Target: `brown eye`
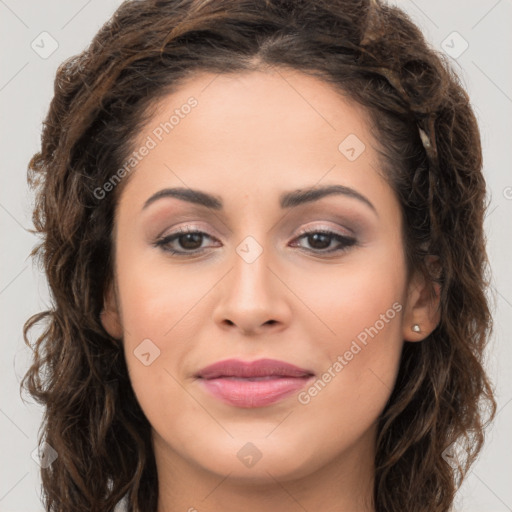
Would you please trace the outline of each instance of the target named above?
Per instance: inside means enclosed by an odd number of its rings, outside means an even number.
[[[306,240],[310,248],[304,247],[296,243],[291,246],[298,246],[309,252],[322,255],[323,254],[340,253],[357,244],[356,238],[345,236],[330,230],[313,229],[302,231],[300,236],[294,240]],[[154,246],[158,247],[165,251],[174,255],[196,255],[201,253],[207,248],[202,246],[205,239],[215,240],[213,237],[204,232],[196,230],[184,232],[181,230],[161,238],[154,243]],[[334,241],[338,245],[330,248]]]
[[[181,235],[176,239],[181,247],[185,249],[191,250],[198,249],[202,245],[201,243],[203,239],[203,235],[199,233],[186,233],[188,234]],[[199,246],[198,244],[199,241]]]
[[[358,242],[355,238],[342,235],[332,231],[326,230],[313,229],[302,231],[300,236],[295,240],[299,240],[306,239],[311,248],[311,249],[306,248],[307,252],[331,253],[344,251],[349,247],[354,245]],[[338,246],[328,250],[325,250],[330,247],[333,241],[337,242]]]
[[[157,240],[154,245],[169,253],[179,255],[195,254],[203,252],[204,248],[201,248],[203,242],[205,238],[214,239],[206,233],[199,231],[191,231],[184,233],[180,230],[180,232],[174,233]]]

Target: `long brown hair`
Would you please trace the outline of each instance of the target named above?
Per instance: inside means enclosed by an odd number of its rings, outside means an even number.
[[[113,192],[99,198],[96,192],[122,167],[157,100],[176,89],[182,80],[199,71],[234,73],[262,69],[267,66],[293,68],[333,84],[342,94],[365,107],[381,145],[382,171],[399,199],[403,215],[407,271],[418,270],[441,285],[440,324],[422,343],[404,343],[399,373],[394,390],[379,421],[373,502],[378,512],[448,512],[460,483],[482,447],[486,423],[494,418],[496,407],[492,389],[483,367],[484,351],[493,326],[485,291],[488,286],[488,265],[482,221],[487,208],[479,130],[467,95],[447,60],[429,46],[420,31],[403,11],[374,0],[141,0],[124,2],[84,52],[65,61],[57,71],[54,96],[43,128],[41,149],[30,161],[28,178],[37,195],[33,221],[43,240],[31,253],[42,261],[51,292],[52,307],[28,319],[23,330],[26,344],[28,331],[44,319],[46,327],[33,345],[33,363],[21,384],[46,409],[40,438],[58,452],[58,459],[41,471],[46,511],[110,511],[127,492],[131,511],[155,512],[159,492],[149,424],[135,397],[128,376],[121,342],[110,337],[100,323],[104,294],[113,276],[112,233],[114,211],[126,177]],[[458,468],[444,455],[457,445],[462,455]],[[436,274],[425,264],[428,254],[439,257],[440,268]]]

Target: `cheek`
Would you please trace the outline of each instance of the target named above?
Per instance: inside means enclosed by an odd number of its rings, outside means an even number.
[[[190,281],[190,273],[172,271],[167,261],[161,258],[158,263],[151,259],[153,249],[133,249],[125,242],[125,249],[119,252],[117,259],[117,275],[124,333],[124,350],[131,381],[135,392],[146,413],[160,408],[164,396],[179,390],[173,378],[179,378],[174,369],[181,367],[191,349],[190,319],[194,317],[193,305],[207,292],[208,279],[203,280],[204,291],[200,290],[199,283]]]
[[[346,447],[355,445],[374,427],[386,405],[393,389],[398,371],[403,343],[401,336],[401,310],[399,302],[390,303],[385,293],[380,308],[370,301],[366,309],[359,310],[357,315],[349,316],[339,315],[338,321],[333,325],[338,335],[323,349],[327,356],[322,370],[311,383],[298,397],[304,412],[302,416],[309,428],[328,438],[329,442],[317,448],[317,457],[328,457],[333,447]],[[368,297],[376,301],[378,297],[374,294]],[[382,312],[384,320],[379,316]]]
[[[191,270],[187,265],[180,270],[176,264],[169,261],[156,248],[125,244],[126,250],[117,257],[117,271],[124,325],[129,339],[133,342],[140,338],[153,338],[162,342],[176,336],[176,331],[186,324],[188,315],[192,308],[206,295],[217,279],[211,272],[204,271],[200,274]]]
[[[305,315],[311,329],[316,324],[316,330],[322,334],[315,339],[329,352],[331,358],[349,348],[351,340],[358,338],[364,343],[365,335],[369,337],[367,330],[376,325],[379,339],[386,339],[388,345],[397,341],[401,343],[400,335],[401,329],[400,322],[405,286],[406,271],[400,244],[398,240],[395,244],[382,245],[375,248],[365,248],[351,254],[339,264],[319,266],[316,272],[304,272],[301,277],[295,276],[296,287],[294,290],[310,308],[313,314]]]
[[[323,372],[311,388],[306,389],[301,401],[305,405],[310,406],[326,421],[342,422],[348,413],[354,427],[370,426],[383,409],[393,389],[399,365],[403,343],[402,334],[402,317],[405,280],[405,268],[399,243],[379,251],[374,251],[358,258],[349,259],[329,274],[318,273],[310,283],[304,283],[303,289],[309,303],[314,305],[315,316],[310,316],[310,331],[316,330],[315,344],[323,356]]]

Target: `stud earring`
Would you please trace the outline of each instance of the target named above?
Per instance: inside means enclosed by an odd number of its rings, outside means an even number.
[[[412,328],[412,332],[413,331],[417,333],[421,332],[420,326],[417,324],[413,324]]]

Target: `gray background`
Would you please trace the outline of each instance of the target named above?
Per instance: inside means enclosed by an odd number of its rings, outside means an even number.
[[[39,467],[32,455],[36,447],[42,409],[27,398],[27,404],[20,399],[19,383],[29,364],[29,351],[23,343],[22,326],[28,316],[48,307],[49,297],[45,278],[28,256],[38,239],[25,230],[32,228],[31,213],[33,201],[26,184],[26,169],[30,158],[38,149],[41,126],[53,94],[53,81],[57,67],[65,59],[83,50],[100,27],[121,3],[114,0],[0,0],[0,98],[1,120],[0,208],[1,250],[0,274],[1,356],[0,444],[2,456],[0,467],[0,512],[41,511]],[[488,353],[487,367],[497,389],[498,415],[493,427],[487,430],[487,444],[459,493],[455,509],[467,512],[512,512],[512,374],[509,370],[512,362],[512,347],[509,334],[512,327],[512,246],[511,237],[512,197],[511,149],[512,83],[511,77],[512,37],[509,27],[512,19],[512,0],[393,0],[394,4],[401,6],[423,30],[427,38],[438,50],[448,52],[471,98],[481,127],[485,167],[491,202],[486,221],[489,254],[493,270],[493,305],[495,328]]]

